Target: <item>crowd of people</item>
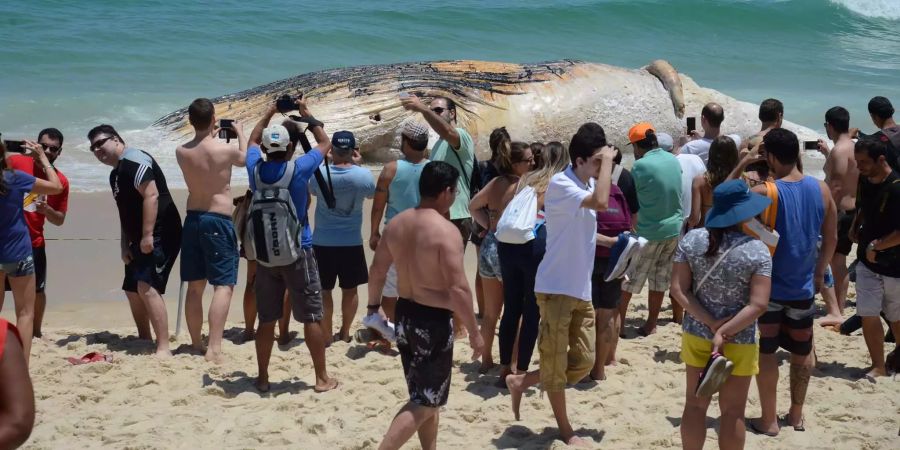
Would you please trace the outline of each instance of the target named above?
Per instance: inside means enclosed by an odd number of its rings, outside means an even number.
[[[501,127],[490,133],[490,159],[478,162],[472,137],[457,121],[457,106],[451,98],[423,99],[404,93],[398,101],[413,115],[399,127],[401,158],[384,166],[376,180],[361,164],[358,144],[351,130],[328,134],[302,98],[272,103],[247,137],[239,123],[218,120],[212,101],[200,98],[190,104],[187,115],[196,135],[174,151],[189,192],[183,218],[172,198],[163,171],[149,153],[128,145],[112,125],[98,125],[87,134],[95,159],[111,167],[110,186],[120,216],[124,290],[141,339],[155,339],[157,357],[171,356],[165,295],[169,274],[180,254],[180,279],[187,283],[185,313],[193,351],[215,364],[223,361],[223,335],[241,257],[247,260],[247,289],[244,293],[245,340],[255,342],[258,366],[257,390],[269,391],[268,367],[279,321],[278,342],[288,342],[291,317],[301,323],[314,368],[316,393],[337,389],[340,381],[327,372],[326,349],[336,340],[351,342],[361,285],[369,284],[364,323],[373,339],[395,340],[410,398],[390,424],[381,448],[399,448],[417,432],[423,448],[436,448],[440,409],[449,401],[454,341],[467,337],[482,374],[495,373],[494,337],[499,347],[497,387],[509,391],[514,417],[518,420],[523,393],[536,384],[546,393],[563,442],[582,445],[568,418],[566,386],[607,379],[606,368],[615,364],[630,299],[648,286],[648,315],[637,335],[655,334],[668,291],[673,321],[682,325],[681,350],[687,388],[681,427],[684,448],[702,448],[706,434],[705,417],[714,393],[721,409],[720,447],[742,448],[746,429],[773,437],[784,427],[804,432],[803,405],[816,356],[813,338],[816,294],[822,295],[827,313],[819,322],[847,334],[861,328],[873,364],[864,376],[873,381],[899,369],[897,346],[886,357],[884,343],[900,333],[900,133],[890,100],[875,96],[867,107],[877,131],[869,136],[852,127],[848,110],[838,106],[824,113],[828,139],[811,144],[826,156],[824,181],[803,174],[799,137],[781,126],[785,110],[780,100],[767,99],[759,106],[760,131],[752,136],[724,135],[720,129],[728,111],[713,102],[701,109],[701,129],[675,138],[642,121],[627,132],[635,160],[630,170],[622,166],[622,151],[610,145],[600,123],[584,123],[568,142],[524,143]],[[47,279],[44,222],[62,226],[66,218],[69,184],[53,164],[62,153],[63,133],[48,127],[16,155],[0,145],[0,276],[14,295],[16,326],[0,320],[0,378],[19,384],[0,387],[0,443],[16,445],[26,439],[34,420],[34,400],[27,371],[32,337],[40,337]],[[785,415],[777,416],[778,348],[789,351],[790,404]],[[462,262],[468,242],[474,245],[478,262],[474,296]],[[362,229],[365,199],[373,199],[368,245],[376,253],[367,268]],[[250,188],[237,199],[231,190],[232,167],[246,167]],[[745,420],[744,413],[753,376],[759,392],[761,417]],[[203,340],[203,292],[212,284],[208,341]],[[856,283],[856,316],[843,320],[850,280]],[[341,289],[341,321],[335,326],[334,286]],[[316,196],[313,228],[309,221],[311,196]],[[276,113],[299,112],[278,122]],[[429,150],[430,131],[440,137]],[[857,261],[847,266],[855,243]],[[536,346],[540,366],[531,366]],[[891,328],[885,337],[882,317]]]

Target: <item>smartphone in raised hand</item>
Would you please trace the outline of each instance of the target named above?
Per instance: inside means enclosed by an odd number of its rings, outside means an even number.
[[[230,119],[220,119],[219,126],[218,138],[222,139],[226,139],[226,141],[237,138],[237,134],[233,127],[234,120]]]
[[[696,117],[686,117],[687,134],[690,134],[696,130]]]

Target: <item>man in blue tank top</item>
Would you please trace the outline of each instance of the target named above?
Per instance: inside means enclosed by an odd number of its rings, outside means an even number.
[[[835,250],[837,239],[836,231],[837,221],[836,207],[827,184],[812,177],[803,175],[797,166],[800,158],[800,144],[795,134],[785,129],[775,128],[764,135],[763,142],[746,157],[766,161],[774,178],[778,193],[776,230],[781,237],[773,257],[772,284],[768,310],[759,318],[760,340],[759,372],[757,379],[762,415],[750,422],[751,428],[760,433],[773,436],[780,432],[776,412],[776,389],[778,381],[778,361],[775,354],[779,346],[790,352],[790,373],[791,405],[784,421],[798,431],[804,431],[802,410],[813,364],[813,333],[814,295],[822,288],[826,268]],[[752,188],[756,192],[766,195],[765,184]],[[817,250],[818,238],[822,235],[821,251]]]
[[[383,217],[385,225],[395,216],[404,210],[417,207],[420,201],[419,190],[419,181],[423,168],[430,161],[424,157],[428,142],[428,127],[423,123],[410,119],[403,124],[400,130],[402,159],[388,163],[384,166],[377,181],[371,215],[371,231],[369,243],[371,250],[376,251],[381,238],[380,225]],[[394,309],[397,299],[397,276],[395,268],[391,267],[388,272],[382,293],[382,304],[385,313],[389,319],[394,320]],[[378,311],[367,311],[371,313]]]

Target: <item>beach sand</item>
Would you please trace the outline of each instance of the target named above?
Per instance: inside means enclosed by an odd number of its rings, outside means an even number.
[[[49,300],[43,338],[34,342],[31,371],[37,404],[36,426],[26,448],[376,448],[396,411],[408,400],[399,357],[373,352],[355,343],[336,343],[327,351],[328,371],[342,382],[338,390],[322,394],[313,393],[313,369],[299,323],[290,326],[301,334],[287,346],[274,349],[270,370],[271,392],[261,396],[252,385],[257,372],[254,343],[239,343],[243,323],[241,301],[244,286],[243,265],[226,330],[224,350],[228,360],[221,366],[208,365],[202,357],[182,353],[166,361],[151,357],[152,343],[137,340],[129,309],[119,288],[123,274],[118,254],[118,219],[110,193],[72,194],[68,221],[61,229],[48,224]],[[634,329],[646,315],[646,295],[635,296],[627,323],[629,336],[619,345],[620,364],[608,370],[609,380],[567,391],[569,415],[579,434],[606,448],[680,448],[679,426],[684,400],[685,374],[679,358],[680,326],[664,320],[655,336],[637,338]],[[846,337],[817,327],[815,331],[819,364],[812,377],[805,411],[806,433],[785,428],[777,438],[747,435],[747,448],[897,448],[900,411],[900,380],[885,378],[873,383],[858,378],[869,362],[862,336]],[[549,404],[534,388],[523,399],[521,422],[513,420],[507,393],[493,386],[498,372],[479,375],[466,341],[457,341],[450,399],[441,416],[439,441],[442,448],[561,448]],[[786,412],[789,405],[787,353],[780,353],[779,413]],[[112,354],[113,362],[72,366],[64,359],[93,351]],[[174,331],[178,289],[177,265],[167,295],[170,330]],[[747,417],[760,414],[756,383],[751,385]],[[715,448],[717,420],[708,418],[707,447]],[[467,249],[466,271],[475,274],[474,250]],[[7,296],[3,317],[14,318],[11,296]],[[190,343],[185,328],[173,347]],[[185,192],[174,193],[183,214]],[[667,300],[662,319],[671,319]],[[708,416],[719,415],[715,400]],[[361,289],[360,305],[366,305],[365,289]],[[415,437],[406,448],[420,448]]]

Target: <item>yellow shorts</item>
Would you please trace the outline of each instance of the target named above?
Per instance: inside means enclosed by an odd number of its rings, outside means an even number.
[[[559,392],[564,390],[567,384],[577,383],[588,374],[594,365],[595,347],[595,313],[591,302],[564,295],[536,293],[537,302],[541,315],[538,344],[542,389],[548,392]]]
[[[759,349],[758,344],[741,344],[725,343],[723,351],[724,356],[734,364],[733,375],[742,376],[752,376],[758,374]],[[681,359],[686,365],[703,369],[706,365],[712,352],[712,341],[696,336],[686,332],[682,332],[682,342]]]

